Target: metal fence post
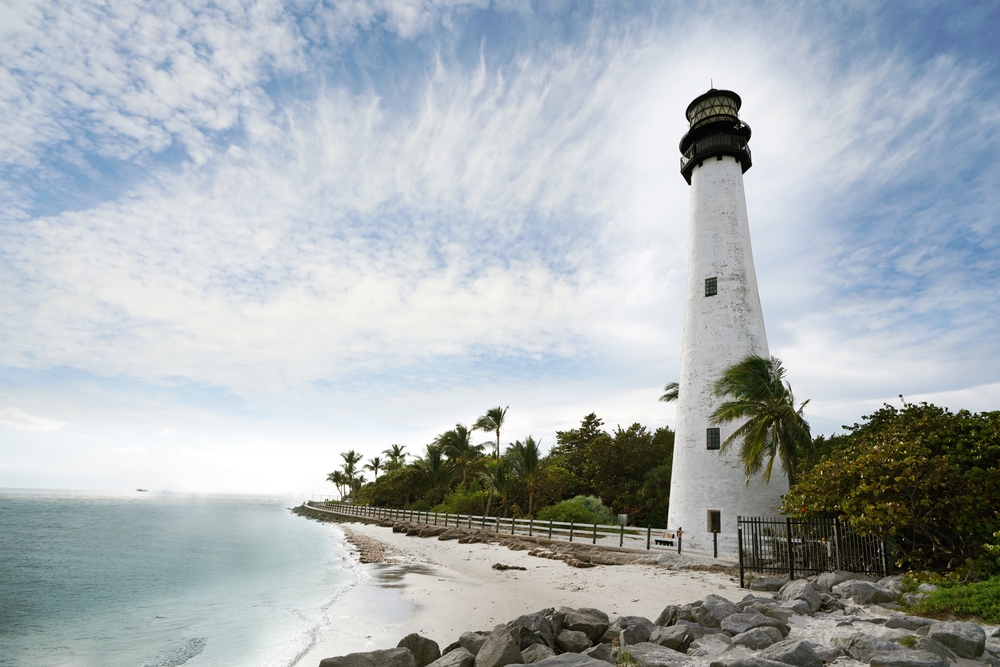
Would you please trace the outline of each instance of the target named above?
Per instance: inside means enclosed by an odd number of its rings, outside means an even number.
[[[597,524],[596,521],[593,525],[593,532],[592,543],[596,545],[597,531]]]
[[[528,535],[532,537],[533,531],[533,518],[529,518],[529,528]]]
[[[786,518],[786,539],[787,545],[788,567],[790,581],[795,579],[794,572],[794,560],[792,552],[791,522],[791,518]]]
[[[569,542],[573,542],[574,523],[572,519],[570,523]]]
[[[718,557],[718,532],[713,530],[713,557],[716,558]]]
[[[739,560],[740,587],[744,589],[744,565],[743,542],[743,524],[742,517],[738,515],[737,524],[738,550]]]
[[[647,550],[650,550],[651,538],[651,527],[647,527],[647,547],[646,545]]]
[[[682,529],[683,528],[679,527],[676,532],[677,542],[677,550],[678,554],[682,554]]]
[[[836,569],[838,570],[842,569],[841,562],[841,544],[840,525],[839,518],[835,517],[834,520],[834,535],[836,556],[835,560],[836,564]]]
[[[548,532],[548,538],[550,539],[552,538],[553,524],[553,520],[550,519],[549,523]]]
[[[624,531],[624,525],[620,525],[620,545],[618,546],[622,547],[623,545]]]

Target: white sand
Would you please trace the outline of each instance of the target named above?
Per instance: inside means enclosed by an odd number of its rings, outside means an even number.
[[[350,524],[348,529],[388,544],[398,555],[399,565],[365,565],[369,578],[343,595],[330,611],[330,626],[307,653],[296,663],[296,667],[314,667],[322,658],[358,651],[395,647],[402,637],[414,631],[437,641],[443,647],[453,642],[466,630],[489,630],[520,615],[549,607],[596,607],[612,616],[620,614],[642,615],[654,621],[666,605],[687,603],[715,593],[736,601],[749,592],[739,588],[738,578],[718,573],[684,570],[675,571],[652,565],[601,566],[585,569],[572,568],[561,562],[529,556],[527,552],[486,544],[461,544],[429,538],[409,537],[386,528],[363,524]],[[526,567],[526,571],[493,571],[494,563]]]

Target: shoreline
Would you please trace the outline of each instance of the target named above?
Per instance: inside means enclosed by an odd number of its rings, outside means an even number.
[[[296,661],[292,667],[314,667],[324,658],[350,653],[395,647],[404,636],[416,632],[445,646],[469,629],[490,631],[496,624],[550,607],[595,607],[613,614],[638,614],[655,619],[667,604],[685,604],[713,593],[738,599],[746,593],[731,572],[720,572],[691,561],[694,570],[649,562],[576,568],[561,561],[531,556],[528,550],[513,550],[496,543],[462,543],[406,535],[370,523],[335,521],[367,576],[332,603],[327,626],[320,628],[313,646]],[[495,570],[496,564],[522,569]]]

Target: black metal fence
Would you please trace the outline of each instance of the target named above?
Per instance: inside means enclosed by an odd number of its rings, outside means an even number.
[[[888,574],[890,559],[886,542],[875,536],[861,536],[837,519],[809,519],[738,517],[738,545],[741,588],[745,586],[745,576],[750,573],[786,575],[791,579],[801,576],[839,570],[882,576]]]

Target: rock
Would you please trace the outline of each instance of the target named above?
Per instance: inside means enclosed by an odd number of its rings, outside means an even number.
[[[776,640],[762,627],[758,627],[736,635],[732,639],[733,645],[737,645],[744,646],[752,650],[758,650],[766,648],[774,644]],[[776,629],[772,628],[779,636],[780,642],[780,634]]]
[[[890,603],[897,601],[901,595],[886,588],[880,584],[857,580],[850,580],[834,586],[833,593],[842,598],[850,598],[858,604],[863,605]]]
[[[810,609],[810,615],[819,609],[821,602],[819,595],[810,582],[806,580],[794,580],[786,583],[781,589],[776,597],[781,601],[787,603],[797,600],[801,600],[807,603]]]
[[[580,654],[568,653],[547,658],[534,664],[540,667],[607,667],[607,663],[598,659]]]
[[[678,614],[680,607],[676,605],[667,605],[658,617],[654,623],[655,626],[669,626],[674,625],[678,618]]]
[[[992,634],[991,637],[986,639],[985,647],[985,651],[989,653],[994,657],[1000,657],[1000,640],[994,639]]]
[[[752,609],[758,611],[764,615],[775,619],[787,624],[794,611],[786,607],[779,607],[776,602],[773,604],[767,604],[760,601],[756,601],[747,609]]]
[[[618,616],[608,629],[608,632],[615,631],[616,636],[620,636],[621,640],[624,645],[631,645],[648,641],[654,626],[652,622],[645,618],[640,616]]]
[[[964,658],[975,659],[979,658],[984,652],[986,638],[985,631],[979,626],[973,623],[963,622],[935,622],[930,627],[927,636],[933,639],[947,647],[960,657]]]
[[[1000,627],[999,627],[989,636],[995,638],[1000,638]]]
[[[697,622],[693,615],[693,610],[701,605],[703,602],[699,600],[694,602],[679,606],[677,618],[675,619],[675,623],[682,621]]]
[[[922,637],[916,642],[915,649],[932,653],[950,662],[957,662],[958,656],[950,649],[939,642],[929,637]]]
[[[700,624],[709,627],[713,627],[717,628],[721,627],[722,621],[727,617],[740,612],[739,608],[734,604],[725,598],[714,594],[706,597],[700,606],[693,608],[691,613],[694,620]]]
[[[666,627],[656,626],[651,633],[648,642],[663,646],[682,653],[686,652],[688,646],[692,640],[686,626],[682,625],[675,625]]]
[[[919,593],[929,594],[938,590],[938,587],[935,585],[927,583],[919,584],[916,590]]]
[[[442,526],[429,526],[421,529],[418,534],[419,537],[436,537],[444,533],[448,529]]]
[[[475,656],[466,649],[459,647],[446,653],[441,657],[428,665],[428,667],[473,667],[475,660]]]
[[[772,592],[779,591],[784,584],[789,580],[782,577],[775,577],[763,576],[752,579],[749,584],[749,589],[753,591]]]
[[[445,541],[462,538],[465,534],[463,530],[456,528],[448,528],[438,536],[438,541]]]
[[[548,618],[540,613],[534,613],[521,616],[506,624],[522,651],[532,644],[543,644],[551,648],[555,648],[555,637],[557,633],[553,632],[552,623]]]
[[[839,647],[835,647],[813,644],[812,647],[814,651],[825,663],[830,663],[836,661],[838,658],[846,655],[843,649]]]
[[[556,646],[564,652],[569,653],[581,653],[592,646],[592,643],[585,632],[567,629],[563,629],[558,635],[555,640]]]
[[[504,667],[510,664],[520,664],[522,659],[520,650],[506,626],[498,625],[489,636],[480,648],[475,657],[475,667]]]
[[[869,577],[855,573],[843,571],[835,571],[820,574],[815,581],[816,586],[826,592],[832,592],[833,587],[848,580],[860,580],[873,582],[874,580]]]
[[[859,632],[850,635],[835,637],[833,641],[834,645],[842,648],[849,657],[862,662],[867,662],[871,655],[881,652],[896,650],[901,650],[901,646],[889,641]]]
[[[479,650],[486,641],[489,636],[474,632],[465,632],[460,637],[459,642],[460,646],[471,652],[474,656],[478,654]]]
[[[420,532],[423,527],[416,525],[409,525],[404,532],[408,536],[419,536]]]
[[[366,652],[352,653],[347,655],[322,659],[318,667],[415,667],[413,655],[408,649],[402,648],[389,649]]]
[[[555,652],[550,648],[542,644],[533,644],[521,651],[522,655],[522,659],[525,664],[535,663],[555,655]]]
[[[662,646],[648,642],[628,646],[626,650],[632,663],[641,667],[695,667],[705,664],[694,658]],[[622,651],[619,651],[619,663],[621,663],[621,655]]]
[[[885,628],[893,628],[904,629],[914,631],[922,627],[933,624],[932,620],[916,616],[902,615],[892,615],[885,623]]]
[[[935,654],[920,650],[902,649],[901,650],[875,653],[869,658],[869,666],[874,667],[948,667],[948,662]]]
[[[823,667],[824,661],[814,650],[811,643],[800,640],[787,640],[775,644],[761,651],[758,656],[797,667]]]
[[[415,633],[413,633],[403,638],[397,645],[398,648],[406,648],[412,653],[416,667],[424,667],[441,657],[439,645],[434,641]]]
[[[920,601],[930,596],[922,593],[910,594],[903,594],[902,599],[906,605],[910,606],[914,605]]]
[[[804,600],[797,599],[783,604],[781,607],[788,610],[796,615],[811,616],[813,613],[811,606]]]
[[[604,633],[610,624],[607,615],[598,610],[583,608],[577,610],[565,608],[560,610],[562,614],[562,624],[564,628],[585,633],[591,642],[596,642]]]
[[[775,627],[786,637],[790,629],[789,626],[776,619],[766,616],[755,610],[752,609],[745,612],[733,614],[725,618],[722,623],[722,629],[735,635],[742,633],[757,627],[766,626]]]
[[[712,661],[709,667],[788,667],[783,663],[777,662],[760,657],[756,655],[746,655],[742,656]]]
[[[611,663],[613,662],[611,652],[606,644],[602,643],[586,650],[581,654],[589,657],[606,662]]]
[[[707,635],[692,642],[686,654],[693,657],[712,658],[720,655],[731,648],[733,642],[726,634],[721,633],[717,634]]]
[[[901,595],[902,591],[902,581],[903,575],[891,575],[883,578],[878,581],[878,584],[895,593]]]

